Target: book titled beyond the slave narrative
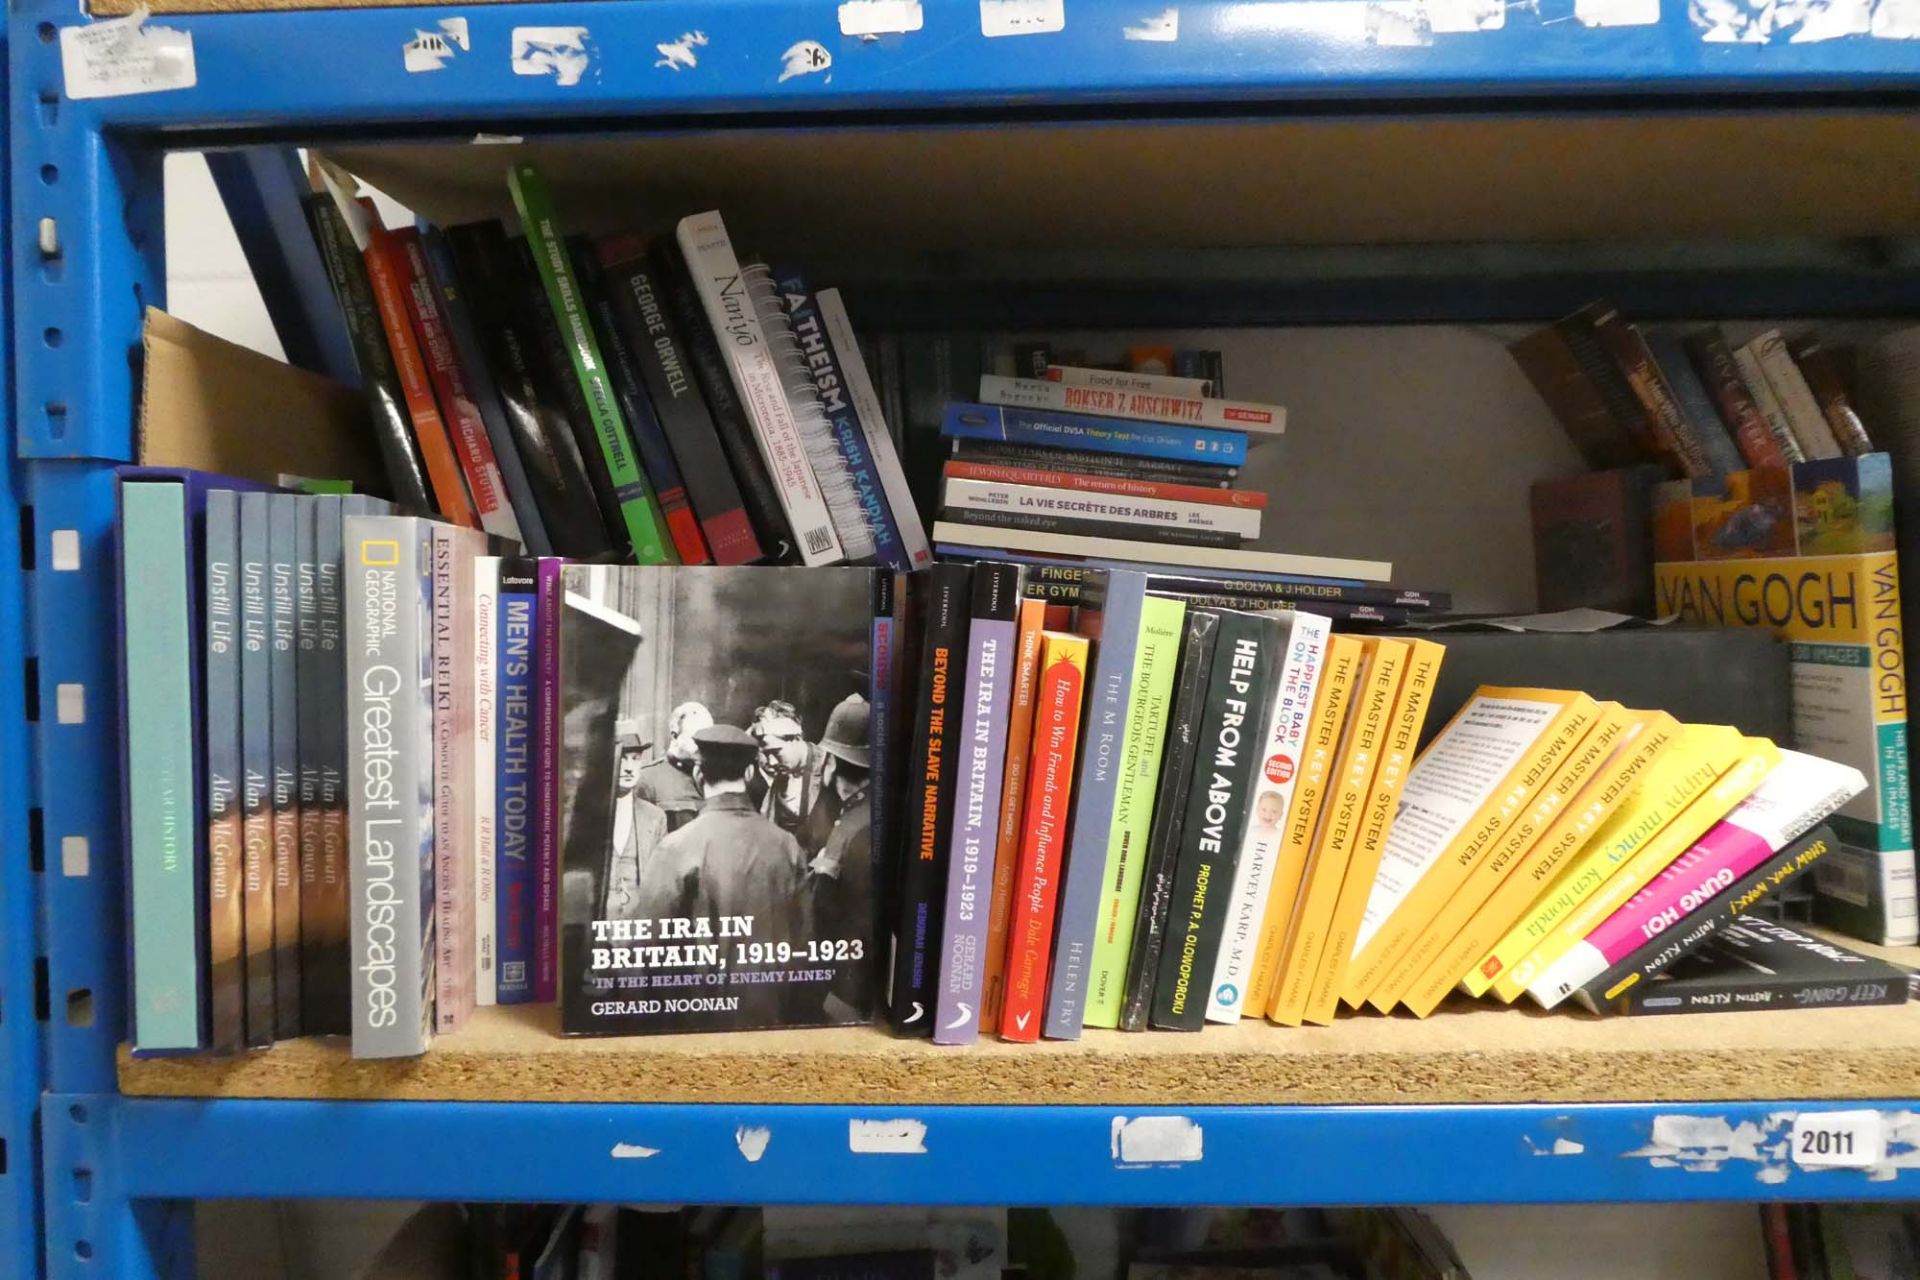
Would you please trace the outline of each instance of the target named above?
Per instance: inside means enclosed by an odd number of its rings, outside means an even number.
[[[621,1034],[830,1025],[867,1022],[874,1008],[874,862],[870,798],[886,779],[875,776],[870,723],[872,571],[867,569],[659,568],[571,565],[564,569],[560,622],[560,1001],[567,1034]]]

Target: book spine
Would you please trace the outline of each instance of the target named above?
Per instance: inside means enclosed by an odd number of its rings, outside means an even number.
[[[242,706],[238,621],[239,494],[215,489],[206,496],[204,581],[205,623],[206,818],[208,827],[208,906],[210,1006],[210,1048],[230,1054],[243,1048],[245,1037],[244,933],[244,879],[240,793]]]
[[[680,334],[668,315],[643,242],[623,239],[599,242],[598,253],[607,284],[606,294],[621,324],[625,326],[640,376],[688,491],[688,495],[715,563],[726,565],[754,563],[762,558],[763,550],[723,450],[717,430],[694,379]]]
[[[983,954],[995,849],[997,806],[1003,784],[1013,652],[1020,601],[1021,570],[1013,565],[982,565],[974,570],[964,679],[960,691],[954,806],[942,924],[943,939],[933,1038],[937,1044],[967,1044],[978,1039],[984,972]]]
[[[953,525],[982,529],[1013,529],[1090,538],[1103,538],[1134,542],[1144,546],[1174,545],[1231,549],[1239,548],[1244,540],[1243,535],[1196,528],[1146,528],[1136,523],[1080,518],[1038,511],[970,508],[943,508],[939,518]]]
[[[1051,975],[1049,979],[1043,1034],[1052,1039],[1077,1039],[1083,1029],[1103,876],[1121,772],[1145,595],[1145,575],[1123,571],[1109,572],[1097,620],[1088,621],[1089,605],[1083,604],[1075,629],[1093,639],[1079,770],[1074,786],[1073,824],[1061,878]]]
[[[268,496],[268,630],[271,721],[271,779],[270,786],[273,905],[275,1038],[286,1039],[301,1035],[301,896],[298,684],[298,608],[296,578],[299,553],[298,517],[303,498],[290,493]]]
[[[901,867],[892,948],[893,960],[888,1004],[891,1021],[897,1030],[914,1034],[930,1034],[936,983],[937,943],[945,882],[945,861],[953,814],[953,752],[958,716],[952,707],[961,677],[959,665],[967,635],[970,570],[963,566],[937,565],[932,569],[925,614],[923,652],[917,695],[915,730],[903,791],[910,799],[899,857]]]
[[[638,456],[640,469],[651,484],[660,519],[664,522],[680,564],[703,564],[713,562],[682,475],[653,404],[644,389],[635,350],[615,308],[590,247],[570,243],[577,281],[606,362],[606,372]]]
[[[1670,452],[1684,475],[1701,479],[1716,473],[1699,434],[1683,414],[1677,400],[1637,328],[1625,322],[1617,312],[1609,309],[1594,319],[1593,330],[1631,391],[1663,452]]]
[[[534,782],[539,720],[536,664],[538,651],[537,568],[532,560],[503,560],[500,571],[498,754],[495,767],[499,835],[496,865],[497,1003],[524,1003],[534,999],[533,964],[536,887],[535,864],[541,823]]]
[[[1003,1039],[1031,1043],[1039,1039],[1052,943],[1059,870],[1069,821],[1073,773],[1086,675],[1088,641],[1083,637],[1049,633],[1043,644],[1030,763],[1027,801],[1009,940],[1005,986],[998,1030]]]
[[[132,1045],[137,1052],[187,1051],[204,1045],[200,920],[204,835],[198,825],[191,789],[197,774],[195,731],[193,598],[200,567],[192,558],[193,541],[185,485],[169,482],[125,482],[121,486],[120,629],[126,800],[124,811],[130,910],[129,966],[132,979]]]
[[[384,332],[381,313],[369,282],[367,265],[343,217],[327,193],[316,192],[302,199],[305,210],[352,344],[375,435],[393,497],[404,506],[425,510],[431,507],[425,472],[404,394]]]
[[[490,367],[446,233],[435,228],[423,232],[411,248],[420,252],[433,306],[451,349],[451,369],[447,382],[454,395],[463,394],[483,426],[485,451],[475,448],[464,458],[471,492],[479,489],[473,478],[477,467],[484,482],[496,474],[505,497],[504,520],[498,512],[491,524],[482,512],[482,522],[489,532],[521,541],[535,554],[554,554],[553,545],[516,440],[494,372]],[[504,527],[511,520],[513,532]]]
[[[1829,829],[1820,827],[1773,854],[1738,878],[1727,880],[1723,889],[1714,888],[1723,878],[1712,874],[1692,890],[1709,896],[1683,920],[1660,916],[1649,922],[1643,942],[1571,993],[1573,999],[1591,1012],[1607,1012],[1613,1002],[1665,970],[1682,957],[1691,954],[1824,858],[1837,842]]]
[[[980,400],[987,404],[1186,426],[1281,435],[1285,427],[1285,411],[1275,406],[1192,395],[1178,395],[1120,387],[1084,385],[1059,381],[984,375],[980,381]]]
[[[1100,883],[1083,1025],[1110,1028],[1119,1024],[1142,881],[1144,862],[1186,608],[1185,602],[1150,596],[1143,601],[1111,825]]]
[[[1258,510],[1112,494],[1094,495],[1074,490],[958,478],[948,474],[942,482],[942,505],[948,513],[1001,513],[1053,515],[1078,523],[1128,528],[1136,535],[1167,536],[1180,532],[1209,532],[1238,541],[1258,536],[1262,516]],[[948,518],[966,521],[967,514],[948,514]]]
[[[1745,469],[1745,462],[1711,396],[1695,371],[1679,338],[1671,333],[1656,333],[1641,339],[1652,363],[1652,380],[1656,386],[1663,384],[1673,406],[1688,432],[1697,440],[1711,475],[1722,476]]]
[[[1239,468],[1209,463],[1103,454],[1052,444],[1025,444],[983,439],[951,439],[946,441],[949,456],[961,460],[1035,466],[1106,479],[1157,479],[1226,490],[1239,473]]]
[[[1608,309],[1598,302],[1555,323],[1554,329],[1560,334],[1571,357],[1618,433],[1626,437],[1640,457],[1666,465],[1675,471],[1682,470],[1669,437],[1664,439],[1646,413],[1598,332],[1594,321]]]
[[[910,568],[922,568],[932,563],[931,548],[889,425],[900,420],[898,408],[888,412],[869,375],[867,364],[838,289],[825,289],[813,297],[847,391],[888,508]]]
[[[1808,460],[1808,456],[1750,344],[1733,351],[1732,356],[1740,381],[1762,416],[1777,453],[1789,464]]]
[[[971,481],[998,486],[1014,486],[1124,496],[1151,502],[1195,504],[1257,512],[1267,507],[1267,494],[1256,490],[1096,476],[1057,469],[1020,466],[953,459],[943,465],[943,475],[950,487],[954,481]]]
[[[452,522],[478,527],[478,519],[471,505],[446,424],[435,400],[430,378],[409,317],[409,271],[401,244],[393,234],[375,225],[364,254],[367,275],[385,332],[436,510]]]
[[[1775,397],[1794,436],[1798,440],[1807,459],[1837,458],[1843,452],[1804,377],[1788,351],[1784,338],[1777,330],[1769,330],[1750,342],[1743,350],[1750,353]]]
[[[1046,363],[1043,348],[1040,367],[1036,369],[1017,360],[1018,378],[1041,378],[1070,387],[1096,388],[1129,393],[1185,399],[1200,399],[1211,395],[1211,381],[1201,377],[1166,375],[1059,365]]]
[[[463,651],[461,617],[471,587],[464,568],[471,559],[453,527],[435,526],[430,531],[429,555],[433,582],[430,641],[433,825],[434,829],[436,974],[433,1020],[436,1033],[452,1033],[462,1025],[472,1005],[472,919],[468,870],[473,854],[470,833],[463,818],[471,776],[461,769],[462,747],[472,745],[465,732],[463,708],[471,694],[469,678],[471,654]]]
[[[419,233],[414,227],[391,233],[400,247],[406,269],[404,296],[420,342],[427,372],[466,485],[466,491],[483,529],[492,534],[518,540],[521,536],[478,405],[455,350],[440,297],[429,272]]]
[[[1196,546],[1167,539],[1149,543],[1133,539],[1094,537],[1007,527],[994,536],[994,548],[975,552],[983,558],[1000,558],[1004,547],[1016,559],[1024,555],[1057,558],[1119,560],[1132,567],[1173,565],[1182,568],[1223,568],[1245,572],[1280,573],[1383,582],[1391,576],[1390,563]],[[937,548],[965,548],[978,546],[969,526],[939,519],[931,530]]]
[[[341,649],[341,497],[325,495],[302,498],[299,535],[301,543],[298,697],[300,739],[300,928],[303,1026],[306,1034],[345,1034],[349,1028],[347,928],[343,806],[345,731],[338,714],[344,698],[344,655]]]
[[[1783,468],[1788,464],[1762,410],[1748,390],[1733,352],[1717,328],[1708,328],[1682,339],[1682,346],[1732,436],[1740,454],[1750,467]]]
[[[888,863],[894,849],[892,832],[897,810],[898,770],[900,698],[898,693],[905,623],[902,613],[907,589],[905,576],[881,571],[874,574],[871,608],[869,690],[869,731],[871,768],[868,785],[868,797],[874,904],[886,903]],[[868,932],[874,956],[884,954],[887,935],[881,910],[870,913],[874,927]]]
[[[704,303],[675,239],[665,236],[650,245],[649,256],[671,314],[685,339],[687,360],[741,492],[743,502],[767,563],[799,563],[799,553],[787,515],[734,383],[717,336],[708,320]]]
[[[995,841],[984,953],[979,1026],[987,1032],[997,1028],[1004,995],[1008,932],[1011,919],[1035,711],[1041,647],[1047,606],[1043,599],[1028,597],[1021,601],[1018,617],[1001,792],[998,798]]]
[[[804,564],[820,566],[844,560],[836,525],[809,460],[745,278],[719,214],[712,212],[681,220],[676,234],[691,278],[717,342],[796,541],[796,549]]]
[[[1200,712],[1202,726],[1168,913],[1169,942],[1160,957],[1150,1016],[1151,1025],[1165,1029],[1199,1030],[1205,1017],[1206,993],[1199,989],[1213,970],[1227,911],[1221,901],[1230,887],[1247,816],[1247,793],[1256,759],[1249,742],[1248,717],[1263,718],[1276,646],[1285,642],[1276,619],[1226,613],[1222,618],[1206,702]]]
[[[876,559],[883,566],[903,571],[914,568],[891,510],[844,373],[828,336],[817,302],[807,289],[804,279],[795,272],[783,271],[773,279],[803,368],[812,385],[849,477],[865,525],[870,534]]]
[[[1149,590],[1188,597],[1214,595],[1235,599],[1239,608],[1292,608],[1312,610],[1336,617],[1339,608],[1401,609],[1413,614],[1433,614],[1449,612],[1453,601],[1450,592],[1350,585],[1312,581],[1292,581],[1153,572],[1149,575]]]
[[[349,771],[348,803],[352,850],[351,893],[352,1054],[356,1058],[403,1057],[425,1052],[430,1034],[434,985],[433,812],[431,797],[431,570],[424,522],[410,517],[350,516],[345,519],[345,629]]]
[[[1226,907],[1225,929],[1213,971],[1205,1017],[1209,1021],[1236,1023],[1242,1015],[1283,835],[1283,824],[1292,802],[1331,631],[1330,619],[1300,612],[1294,618],[1265,722],[1264,747],[1254,771],[1251,817],[1246,825]]]
[[[465,798],[472,830],[471,856],[472,896],[474,1003],[483,1007],[497,1003],[497,858],[499,849],[497,795],[499,676],[498,647],[500,570],[501,557],[488,555],[475,558],[473,566],[472,626],[469,641],[473,657],[470,716],[472,769],[461,785],[472,789]]]
[[[560,822],[559,771],[561,721],[560,704],[560,625],[563,560],[544,558],[537,561],[537,598],[536,687],[538,706],[535,771],[537,830],[534,870],[535,887],[534,942],[534,1000],[545,1003],[557,999],[559,855]]]
[[[590,423],[636,563],[646,565],[673,563],[668,544],[658,521],[654,496],[636,461],[579,288],[544,185],[535,167],[518,163],[509,170],[509,186],[515,207],[582,395]]]
[[[272,1044],[275,1026],[272,768],[272,702],[268,586],[268,522],[265,492],[249,492],[240,494],[239,635],[241,691],[241,795],[246,1043],[253,1048]]]
[[[1855,408],[1833,354],[1815,337],[1808,335],[1792,343],[1789,350],[1843,452],[1850,456],[1861,456],[1874,451],[1874,446]]]
[[[1240,466],[1246,461],[1246,437],[1242,432],[1088,416],[1048,410],[951,403],[944,410],[940,433],[948,438],[1074,449],[1104,454]]]
[[[1172,697],[1157,794],[1142,867],[1142,886],[1134,921],[1119,1022],[1120,1029],[1134,1031],[1146,1029],[1166,933],[1201,725],[1199,714],[1209,683],[1220,614],[1203,608],[1187,610],[1179,669]]]

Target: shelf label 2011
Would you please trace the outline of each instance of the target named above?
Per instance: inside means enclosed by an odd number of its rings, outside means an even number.
[[[1791,1134],[1791,1159],[1802,1168],[1869,1168],[1881,1162],[1885,1154],[1885,1134],[1880,1112],[1873,1110],[1805,1112],[1796,1116]]]

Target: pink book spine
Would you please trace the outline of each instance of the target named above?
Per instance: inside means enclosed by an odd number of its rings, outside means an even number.
[[[564,560],[544,556],[537,561],[537,738],[535,777],[537,787],[537,841],[535,866],[534,971],[534,1001],[551,1002],[557,999],[559,839],[559,736],[561,727],[559,687],[559,614]]]
[[[1654,936],[1664,932],[1708,902],[1770,856],[1774,850],[1767,839],[1732,822],[1722,821],[1589,934],[1584,941],[1600,954],[1607,966],[1618,962]]]

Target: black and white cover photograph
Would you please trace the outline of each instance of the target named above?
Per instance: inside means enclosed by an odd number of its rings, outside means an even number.
[[[747,567],[661,568],[570,564],[566,569],[559,627],[561,954],[562,1026],[567,1034],[626,1034],[827,1025],[868,1021],[873,1002],[874,850],[871,837],[871,570]]]

